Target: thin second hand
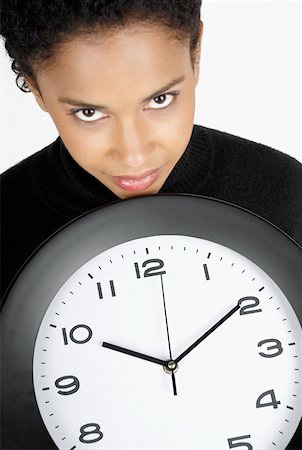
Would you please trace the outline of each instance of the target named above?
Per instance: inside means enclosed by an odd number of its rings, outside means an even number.
[[[161,280],[162,292],[164,308],[165,316],[166,326],[168,341],[169,350],[170,360],[173,360],[172,356],[170,340],[169,333],[168,321],[167,316],[166,307],[164,289],[163,284],[162,273],[161,276]],[[177,395],[176,382],[174,373],[172,370],[172,382],[174,395]]]

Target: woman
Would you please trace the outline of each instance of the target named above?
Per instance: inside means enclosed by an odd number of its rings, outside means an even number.
[[[5,0],[2,5],[1,30],[9,56],[13,59],[12,68],[17,74],[17,84],[22,90],[32,92],[41,108],[50,115],[60,135],[53,143],[8,170],[1,176],[2,198],[2,264],[1,291],[5,291],[29,256],[46,239],[71,220],[92,209],[120,199],[160,193],[186,193],[209,196],[233,203],[249,210],[270,221],[298,242],[302,244],[302,166],[295,159],[268,147],[222,132],[193,124],[195,107],[195,89],[198,83],[203,24],[200,20],[201,0],[141,0],[89,1],[55,0],[50,2]]]
[[[12,68],[17,74],[17,84],[22,90],[32,92],[41,108],[50,115],[60,134],[55,142],[6,171],[1,177],[2,195],[2,279],[1,288],[3,294],[24,262],[43,241],[72,219],[98,206],[129,197],[162,193],[189,193],[222,199],[247,209],[270,221],[298,242],[302,244],[302,165],[293,158],[271,148],[222,132],[193,124],[195,107],[195,89],[198,84],[203,25],[200,19],[201,1],[190,0],[128,1],[72,1],[56,0],[51,2],[6,0],[2,6],[1,31],[9,56],[13,59]]]

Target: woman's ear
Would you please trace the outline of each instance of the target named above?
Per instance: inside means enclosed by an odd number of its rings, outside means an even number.
[[[39,88],[33,80],[26,78],[25,80],[34,96],[38,104],[43,111],[48,112],[47,108],[46,107],[41,93]]]

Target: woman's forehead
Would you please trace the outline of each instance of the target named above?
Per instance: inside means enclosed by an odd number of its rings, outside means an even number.
[[[89,39],[80,36],[59,46],[57,56],[40,74],[39,81],[47,80],[55,83],[59,82],[74,83],[78,80],[82,84],[90,84],[101,80],[105,89],[108,84],[108,87],[112,88],[112,82],[132,85],[133,80],[141,82],[163,77],[169,80],[173,74],[183,72],[190,61],[189,46],[180,45],[179,41],[166,39],[165,29],[153,34],[150,29],[141,29],[132,32],[121,30],[115,35],[105,41],[101,40],[99,34],[93,39],[91,35]]]
[[[78,35],[74,34],[67,37],[60,42],[54,50],[54,56],[61,60],[64,55],[64,59],[69,58],[76,57],[78,53],[86,52],[88,56],[90,53],[95,55],[95,52],[102,53],[103,58],[107,55],[114,58],[116,54],[121,57],[120,53],[125,51],[130,52],[140,52],[140,57],[151,52],[177,52],[189,47],[189,39],[181,41],[165,27],[161,26],[147,25],[137,25],[137,26],[118,28],[111,32],[105,31],[96,31],[93,33],[81,33]]]

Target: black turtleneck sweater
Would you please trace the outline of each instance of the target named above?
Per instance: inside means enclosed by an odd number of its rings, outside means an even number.
[[[302,165],[295,159],[281,152],[260,144],[216,130],[194,124],[190,141],[185,151],[159,192],[164,193],[190,193],[221,199],[243,207],[267,219],[289,235],[302,245]],[[59,136],[53,143],[1,174],[1,297],[18,270],[35,249],[47,238],[67,223],[78,216],[94,208],[119,200],[117,196],[75,162],[67,150]]]

